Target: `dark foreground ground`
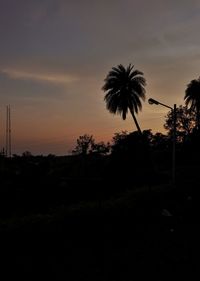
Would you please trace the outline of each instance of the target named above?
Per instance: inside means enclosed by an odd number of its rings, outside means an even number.
[[[197,246],[199,238],[197,234],[199,220],[195,214],[197,211],[192,194],[185,189],[184,193],[180,188],[172,189],[168,186],[155,188],[150,194],[146,191],[128,191],[112,199],[101,201],[75,204],[69,207],[63,205],[51,210],[48,214],[35,214],[25,217],[1,220],[1,236],[0,245],[2,261],[1,266],[1,275],[6,274],[0,280],[11,280],[15,279],[24,280],[68,280],[72,281],[85,280],[119,280],[123,281],[138,280],[198,280],[198,257]]]

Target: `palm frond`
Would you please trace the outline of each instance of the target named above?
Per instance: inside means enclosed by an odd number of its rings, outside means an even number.
[[[102,90],[106,93],[104,97],[106,104],[107,109],[112,113],[116,114],[120,114],[125,121],[128,110],[134,113],[138,113],[138,111],[142,109],[142,100],[145,101],[145,91],[146,81],[143,76],[143,72],[134,69],[134,65],[130,64],[125,68],[121,63],[116,67],[112,67],[108,74],[104,80],[104,84]]]

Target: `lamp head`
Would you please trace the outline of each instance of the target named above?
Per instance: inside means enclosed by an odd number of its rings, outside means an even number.
[[[152,105],[153,104],[154,104],[158,105],[159,103],[159,102],[151,98],[149,100],[148,98],[148,103]]]

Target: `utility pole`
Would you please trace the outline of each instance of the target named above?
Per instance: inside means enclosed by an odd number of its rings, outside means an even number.
[[[9,157],[11,158],[12,153],[11,152],[11,115],[10,104],[8,108],[9,108]]]
[[[172,153],[172,185],[175,186],[176,180],[176,114],[176,105],[175,103],[173,109],[172,107],[162,103],[154,99],[151,98],[148,100],[149,104],[161,105],[167,108],[171,109],[173,118],[173,136]]]
[[[172,161],[172,181],[173,185],[175,185],[176,175],[175,171],[176,169],[175,165],[176,163],[176,104],[174,104],[174,107],[172,112],[173,114],[173,145],[172,154],[173,152]]]
[[[12,153],[11,152],[11,114],[10,105],[8,106],[6,106],[6,146],[5,153],[6,157],[12,158],[11,157]]]
[[[8,106],[6,106],[6,138],[5,153],[6,158],[8,155]]]

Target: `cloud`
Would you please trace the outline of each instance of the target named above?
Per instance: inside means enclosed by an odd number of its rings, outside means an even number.
[[[13,69],[5,69],[7,68],[3,69],[0,72],[8,76],[9,78],[14,79],[26,80],[39,81],[52,83],[61,84],[66,84],[74,82],[78,80],[78,77],[62,73],[63,74],[53,73],[42,73],[30,72]]]

